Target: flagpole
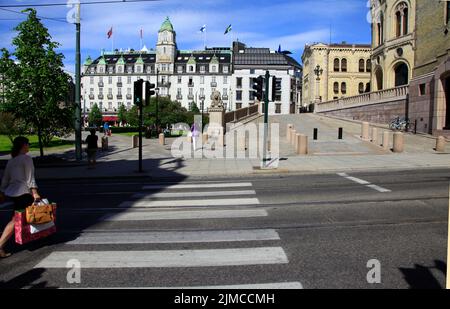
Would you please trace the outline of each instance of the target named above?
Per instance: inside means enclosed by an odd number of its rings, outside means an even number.
[[[111,27],[112,31],[112,50],[110,51],[114,52],[114,33],[113,26]]]

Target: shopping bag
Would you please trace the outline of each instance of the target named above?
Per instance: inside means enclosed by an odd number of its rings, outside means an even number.
[[[26,213],[26,220],[28,224],[43,224],[48,223],[53,221],[53,205],[49,204],[47,200],[43,200],[42,202],[35,204],[34,204],[30,206],[25,209]]]
[[[56,227],[55,223],[56,219],[56,204],[50,204],[52,208],[52,221],[44,224],[28,224],[26,216],[26,211],[16,211],[14,216],[15,238],[15,242],[22,245],[36,240],[44,238],[56,233]]]

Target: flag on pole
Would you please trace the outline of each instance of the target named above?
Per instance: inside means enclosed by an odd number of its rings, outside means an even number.
[[[225,35],[232,31],[232,25],[230,24],[226,29],[224,35]]]
[[[200,28],[200,32],[204,33],[206,30],[206,25],[204,25]]]
[[[280,44],[278,49],[278,53],[282,53],[281,46],[281,44]]]
[[[143,39],[143,30],[141,27],[140,32],[140,38]]]
[[[110,39],[113,33],[113,28],[111,27],[107,34],[108,38],[109,39]]]

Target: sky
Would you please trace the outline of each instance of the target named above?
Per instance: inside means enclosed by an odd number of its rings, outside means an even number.
[[[143,42],[149,49],[155,48],[158,30],[168,15],[177,34],[177,42],[179,50],[202,50],[204,45],[204,37],[199,29],[206,24],[206,46],[211,47],[230,47],[232,41],[237,39],[250,47],[264,47],[277,50],[280,43],[282,50],[290,50],[300,63],[305,44],[319,42],[327,43],[331,42],[364,43],[371,44],[370,23],[366,20],[369,12],[368,0],[289,0],[279,1],[257,0],[161,0],[151,2],[81,5],[81,57],[83,63],[88,55],[95,59],[101,54],[101,50],[140,48],[140,29],[143,29]],[[67,22],[67,16],[71,14],[71,7],[65,6],[37,7],[38,16],[43,17],[42,22],[49,30],[53,40],[61,44],[59,51],[65,55],[64,63],[66,71],[75,72],[75,25]],[[14,5],[75,2],[71,0],[0,0],[0,46],[13,51],[12,40],[17,34],[13,29],[22,21],[26,19],[25,15],[9,11],[19,11],[25,8],[15,7],[1,8],[2,5]],[[107,39],[107,32],[113,27],[113,38]],[[231,24],[233,30],[224,36],[225,29]],[[81,0],[82,3],[103,0]]]

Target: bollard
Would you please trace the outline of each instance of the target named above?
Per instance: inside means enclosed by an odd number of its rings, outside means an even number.
[[[338,139],[341,140],[343,139],[343,128],[339,128],[338,131]]]
[[[209,138],[207,133],[203,133],[202,136],[202,140],[203,144],[207,144],[208,142],[208,138]]]
[[[290,144],[293,145],[294,145],[295,141],[296,134],[297,134],[296,130],[292,129],[291,132],[291,137]]]
[[[369,141],[369,128],[370,130],[369,123],[367,122],[363,122],[362,125],[362,129],[361,138],[366,141]]]
[[[389,131],[384,131],[383,134],[383,141],[382,145],[384,150],[390,150],[390,135]]]
[[[302,155],[306,155],[308,152],[308,138],[307,136],[302,134],[298,134],[297,137],[298,141],[297,146],[296,152],[297,150],[297,154]]]
[[[288,124],[287,127],[287,132],[286,139],[289,143],[291,139],[291,130],[295,127],[291,124]]]
[[[314,128],[313,135],[313,140],[317,140],[318,138],[318,128]]]
[[[297,150],[298,148],[298,143],[300,134],[298,132],[295,136],[294,141],[294,149]]]
[[[137,135],[133,135],[132,138],[132,148],[136,148],[139,147],[139,136]]]
[[[402,153],[404,150],[404,134],[401,132],[395,132],[393,138],[393,152],[396,153]]]
[[[436,146],[435,150],[438,152],[445,152],[446,141],[445,137],[441,136],[439,136],[436,140]]]
[[[108,138],[107,136],[103,136],[101,140],[102,146],[102,151],[108,151]]]
[[[378,137],[378,129],[374,127],[372,130],[372,142],[376,145],[378,146],[379,142]]]
[[[164,146],[165,144],[165,137],[164,133],[160,133],[162,134],[159,134],[159,141],[160,145]]]

